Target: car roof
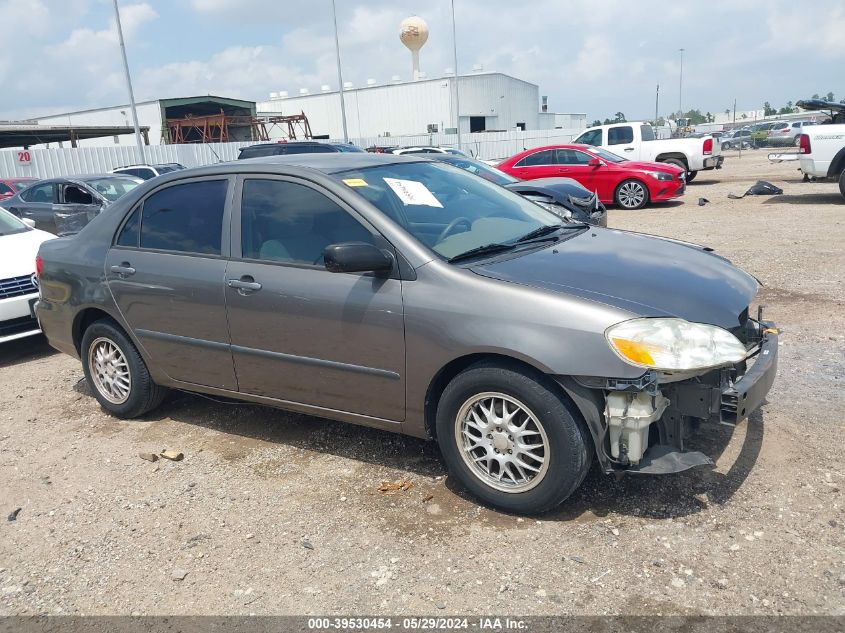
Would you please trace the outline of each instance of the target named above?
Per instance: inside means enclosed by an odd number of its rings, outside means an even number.
[[[350,170],[361,169],[383,165],[413,162],[432,162],[422,156],[418,155],[413,156],[362,152],[358,153],[339,153],[298,154],[262,157],[241,160],[234,163],[220,163],[216,167],[228,166],[231,171],[248,171],[240,168],[254,165],[272,165],[305,167],[329,174]]]

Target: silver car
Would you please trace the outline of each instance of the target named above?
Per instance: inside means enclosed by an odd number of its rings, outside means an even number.
[[[357,153],[332,153],[247,160],[167,174],[138,186],[75,236],[43,243],[39,251],[40,297],[36,311],[44,333],[55,348],[81,359],[87,382],[101,406],[119,418],[140,417],[162,403],[169,388],[228,397],[436,440],[451,474],[483,502],[512,512],[537,513],[558,505],[578,488],[594,459],[605,473],[666,474],[713,463],[705,454],[685,449],[685,434],[691,423],[736,423],[762,404],[777,372],[777,334],[773,325],[748,314],[759,282],[724,259],[694,244],[566,221],[529,200],[463,170],[420,157]]]
[[[777,124],[768,131],[767,141],[769,145],[780,146],[798,146],[798,137],[802,131],[802,127],[806,126],[815,125],[810,121],[796,121],[784,121]]]

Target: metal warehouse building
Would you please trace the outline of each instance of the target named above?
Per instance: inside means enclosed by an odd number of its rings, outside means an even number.
[[[213,125],[222,114],[236,123],[227,126],[228,141],[252,141],[253,135],[248,119],[256,114],[254,102],[208,95],[203,96],[145,101],[136,103],[139,127],[149,127],[148,143],[153,145],[175,142],[174,133],[184,135],[182,142],[195,142],[201,140],[203,125]],[[67,126],[111,126],[132,127],[130,106],[126,104],[109,107],[38,117],[30,120],[42,125]],[[106,138],[79,140],[78,146],[135,145],[134,134],[115,135],[112,140]]]
[[[349,138],[358,138],[432,133],[454,132],[455,102],[460,102],[460,133],[491,131],[554,129],[583,129],[586,124],[586,114],[559,114],[546,111],[545,96],[542,107],[538,86],[503,73],[479,73],[457,77],[452,76],[404,82],[395,77],[391,84],[375,85],[375,80],[368,80],[367,86],[356,88],[347,82],[343,91]],[[305,112],[313,134],[335,139],[343,137],[339,91],[323,86],[320,92],[312,94],[301,88],[297,94],[289,96],[287,92],[271,92],[269,101],[257,102],[258,115],[290,115]],[[456,84],[459,91],[456,99],[455,90]]]

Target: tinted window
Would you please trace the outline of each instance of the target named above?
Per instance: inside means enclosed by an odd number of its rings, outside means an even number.
[[[631,126],[623,126],[619,127],[608,128],[608,145],[621,144],[633,142],[633,131]]]
[[[595,146],[602,146],[602,129],[596,129],[584,133],[577,138],[573,143],[579,144],[583,144]]]
[[[11,187],[8,186],[3,183],[0,183],[0,194],[12,194],[14,193]]]
[[[188,183],[169,187],[154,194],[145,200],[143,207],[140,246],[144,248],[219,255],[221,251],[222,221],[228,182],[224,180],[214,180]]]
[[[124,225],[117,240],[116,245],[123,246],[136,247],[139,245],[140,227],[140,208],[136,208]]]
[[[241,209],[242,252],[245,258],[313,265],[319,264],[325,247],[331,244],[353,241],[373,242],[372,234],[347,212],[325,195],[309,187],[290,182],[255,179],[249,179],[244,182]]]
[[[554,150],[543,150],[529,155],[518,162],[515,166],[520,167],[530,166],[547,165],[555,164]]]
[[[95,203],[94,198],[90,192],[77,185],[71,184],[64,187],[64,202],[67,204],[75,204],[90,205]]]
[[[28,202],[41,203],[53,203],[53,183],[47,183],[29,187],[21,193],[21,198]]]
[[[243,148],[240,152],[238,158],[240,159],[244,159],[269,156],[283,153],[281,152],[281,146],[269,145],[264,146],[258,146]]]
[[[641,133],[641,137],[642,141],[651,141],[655,139],[654,129],[649,124],[640,126]]]
[[[580,151],[568,149],[556,149],[557,158],[556,162],[559,164],[574,165],[586,165],[589,161],[591,157],[585,153]]]

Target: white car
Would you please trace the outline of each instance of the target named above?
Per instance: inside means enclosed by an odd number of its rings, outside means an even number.
[[[110,173],[124,175],[133,176],[142,180],[149,180],[163,174],[185,169],[185,166],[178,163],[164,163],[162,164],[142,164],[119,167],[110,171]]]
[[[38,282],[36,275],[36,258],[40,245],[47,240],[56,239],[55,235],[33,228],[34,221],[26,219],[22,220],[0,208],[0,343],[41,333],[38,322],[34,315],[34,305],[39,297]]]
[[[469,158],[471,157],[464,152],[455,148],[447,147],[425,146],[419,146],[417,147],[406,147],[395,149],[391,152],[394,154],[424,154],[428,153],[449,154],[463,156]]]

